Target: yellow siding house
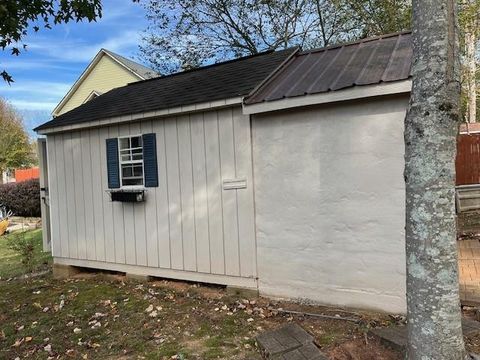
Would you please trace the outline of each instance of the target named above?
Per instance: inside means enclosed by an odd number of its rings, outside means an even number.
[[[158,76],[153,70],[124,57],[105,49],[101,49],[77,80],[72,87],[55,108],[52,113],[54,117],[67,112],[103,93],[117,87],[123,86],[129,83],[147,79]]]

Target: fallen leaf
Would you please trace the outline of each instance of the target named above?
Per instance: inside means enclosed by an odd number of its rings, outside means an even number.
[[[23,338],[21,339],[17,339],[13,345],[11,346],[14,347],[18,347],[23,344],[23,342],[26,340]]]
[[[149,313],[153,311],[154,307],[153,305],[149,305],[145,310],[145,312]]]
[[[71,349],[69,349],[66,351],[66,355],[70,357],[74,356],[75,354],[75,350]]]

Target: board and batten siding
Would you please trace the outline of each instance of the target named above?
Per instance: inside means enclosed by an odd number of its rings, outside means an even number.
[[[102,268],[133,273],[242,286],[256,286],[256,254],[250,120],[248,116],[242,115],[240,106],[218,110],[180,116],[49,135],[47,137],[53,253],[56,263]],[[156,133],[159,186],[146,189],[146,201],[139,203],[112,202],[107,191],[106,139],[120,136],[145,134]],[[248,187],[240,189],[223,189],[223,181],[245,179]]]

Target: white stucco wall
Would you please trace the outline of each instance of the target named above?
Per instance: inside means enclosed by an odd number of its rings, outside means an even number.
[[[311,300],[321,303],[405,313],[404,199],[405,193],[403,174],[404,161],[403,124],[409,97],[403,96],[340,103],[253,116],[253,143],[259,288],[263,295]]]

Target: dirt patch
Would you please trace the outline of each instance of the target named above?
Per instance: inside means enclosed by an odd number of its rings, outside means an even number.
[[[334,347],[334,348],[329,351],[328,355],[331,360],[369,360],[373,359],[378,360],[400,360],[403,358],[400,354],[381,345],[379,341],[374,339],[365,337],[364,339],[358,339],[347,341]]]
[[[144,284],[123,281],[122,277],[96,276],[89,274],[87,278],[59,281],[47,276],[39,278],[0,284],[0,331],[6,335],[0,340],[0,358],[28,357],[33,359],[50,357],[59,358],[115,359],[122,358],[170,359],[173,355],[180,359],[200,360],[217,359],[261,359],[254,339],[260,332],[276,328],[288,322],[295,322],[314,335],[316,344],[325,352],[334,354],[338,358],[367,351],[372,355],[372,345],[362,343],[370,326],[377,324],[387,324],[393,322],[389,316],[278,301],[273,301],[265,298],[247,299],[228,294],[223,288],[173,281],[156,281]],[[278,309],[287,309],[336,316],[353,316],[362,320],[358,323],[300,315],[284,314]],[[375,347],[376,354],[381,352],[381,347]],[[384,349],[386,357],[391,351]]]

